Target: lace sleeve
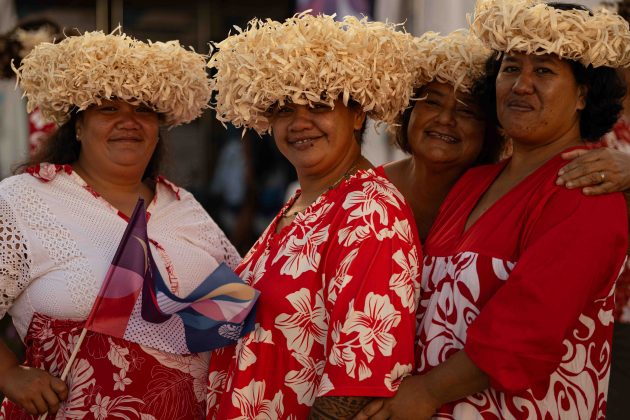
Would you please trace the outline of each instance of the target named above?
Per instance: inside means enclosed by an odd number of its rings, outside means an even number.
[[[208,226],[206,233],[209,243],[213,248],[211,252],[216,260],[220,262],[225,262],[230,268],[235,269],[241,261],[242,259],[238,252],[228,239],[224,233],[208,215],[209,220],[207,224]]]
[[[199,220],[204,220],[202,231],[202,237],[207,243],[209,248],[209,252],[219,263],[224,262],[231,268],[235,269],[240,263],[242,259],[238,252],[234,247],[221,229],[201,206],[197,203],[195,211]]]
[[[2,318],[18,296],[28,286],[31,263],[28,244],[26,238],[19,228],[18,222],[11,207],[3,197],[0,197],[0,318]]]

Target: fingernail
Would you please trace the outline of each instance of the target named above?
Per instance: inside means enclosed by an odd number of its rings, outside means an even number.
[[[557,184],[555,185],[562,185],[564,184],[564,180],[561,178],[557,178],[555,183]]]
[[[558,173],[559,176],[560,174],[560,176],[564,174],[564,169],[560,169]]]
[[[567,188],[572,188],[574,184],[572,183],[574,182],[567,182],[566,185]]]

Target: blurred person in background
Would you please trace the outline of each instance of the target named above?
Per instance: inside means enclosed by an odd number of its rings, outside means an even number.
[[[393,395],[399,381],[413,370],[413,345],[421,252],[411,211],[398,190],[361,155],[361,140],[366,114],[378,121],[393,123],[411,96],[414,62],[420,58],[414,51],[411,35],[395,31],[395,26],[348,17],[338,22],[330,16],[301,14],[284,22],[252,21],[247,29],[217,44],[218,51],[210,58],[209,67],[215,69],[214,83],[217,117],[236,126],[272,133],[277,147],[295,169],[301,188],[290,198],[236,270],[253,287],[261,291],[256,329],[235,346],[212,353],[209,377],[209,418],[341,418],[354,414],[372,397]]]
[[[43,120],[38,108],[27,114],[21,98],[21,92],[15,89],[15,75],[11,68],[11,63],[19,67],[21,59],[27,55],[35,45],[44,42],[52,42],[61,36],[61,28],[54,22],[47,19],[33,19],[20,22],[12,29],[0,37],[0,178],[9,176],[13,168],[35,150],[40,141],[54,131],[55,126],[53,122]]]
[[[46,140],[18,175],[2,180],[0,191],[0,317],[9,313],[26,347],[26,363],[20,364],[14,354],[0,342],[0,391],[6,395],[0,416],[9,419],[29,418],[47,412],[60,418],[109,417],[146,418],[200,418],[205,412],[208,353],[183,355],[166,353],[125,340],[88,332],[66,383],[57,378],[63,370],[103,282],[131,214],[139,198],[146,202],[150,247],[160,273],[176,296],[186,296],[223,262],[234,268],[241,258],[192,195],[159,175],[165,145],[161,127],[173,127],[196,119],[207,106],[211,91],[205,68],[205,57],[180,46],[178,41],[145,43],[119,33],[88,32],[54,44],[46,43],[36,46],[16,70],[21,88],[28,99],[28,111],[38,106],[45,118],[61,124],[53,137]]]

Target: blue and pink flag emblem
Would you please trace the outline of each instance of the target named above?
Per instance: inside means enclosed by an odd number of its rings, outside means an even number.
[[[183,354],[202,352],[233,344],[242,336],[254,328],[255,306],[259,292],[243,282],[224,262],[218,268],[207,276],[202,283],[186,297],[179,297],[172,293],[157,269],[150,250],[147,229],[146,213],[143,200],[139,200],[123,236],[85,326],[88,330],[121,338],[170,353]]]

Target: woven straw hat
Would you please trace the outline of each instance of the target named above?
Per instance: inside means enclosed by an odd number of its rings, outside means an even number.
[[[283,22],[252,20],[246,29],[230,36],[216,45],[216,49],[207,66],[215,71],[211,85],[217,93],[216,102],[212,104],[220,121],[229,122],[238,127],[252,128],[260,134],[271,131],[267,111],[274,105],[289,101],[303,105],[323,102],[331,106],[338,97],[346,106],[351,98],[374,120],[393,124],[408,102],[411,95],[419,56],[412,35],[396,30],[397,25],[347,17],[337,22],[332,16],[302,13]]]
[[[457,90],[469,93],[475,81],[485,73],[485,64],[492,52],[481,41],[466,30],[460,29],[443,36],[433,32],[427,32],[415,40],[418,54],[426,58],[418,63],[417,74],[414,87],[419,87],[433,81],[451,84]]]
[[[37,106],[45,117],[59,124],[68,121],[73,110],[83,110],[106,99],[119,99],[134,104],[145,104],[164,116],[164,125],[175,126],[189,122],[199,117],[208,104],[211,94],[209,82],[205,67],[206,56],[184,49],[177,41],[145,43],[127,36],[119,28],[109,35],[100,31],[87,32],[80,36],[69,37],[56,44],[48,43],[38,44],[22,61],[19,69],[15,69],[19,84],[28,100],[27,109],[31,113]]]
[[[471,25],[471,31],[477,36],[491,49],[503,52],[518,52],[537,55],[554,54],[562,58],[578,61],[585,66],[625,67],[630,65],[630,31],[627,22],[617,14],[604,8],[591,13],[587,10],[561,10],[548,5],[541,0],[478,0]]]

